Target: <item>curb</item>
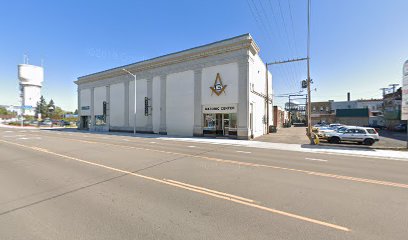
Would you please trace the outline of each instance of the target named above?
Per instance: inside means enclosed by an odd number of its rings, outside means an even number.
[[[327,143],[321,143],[318,145],[323,146],[341,148],[348,148],[359,149],[384,150],[388,150],[403,151],[407,151],[408,149],[404,147],[375,147],[361,146],[357,146],[349,145],[351,146],[338,145]]]

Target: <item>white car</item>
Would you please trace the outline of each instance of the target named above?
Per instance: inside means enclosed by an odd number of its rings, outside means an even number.
[[[355,142],[371,146],[372,145],[376,142],[379,141],[379,137],[378,132],[373,128],[361,127],[345,126],[347,127],[342,127],[337,130],[338,131],[325,133],[324,137],[328,142],[333,143],[339,143],[343,141]]]
[[[334,124],[330,124],[329,127],[333,128],[337,128],[336,129],[341,127],[345,126],[345,125],[337,123],[332,123]]]
[[[337,129],[330,127],[319,127],[321,128],[316,128],[317,130],[317,134],[319,138],[324,138],[325,134],[333,132],[337,131],[335,130]]]

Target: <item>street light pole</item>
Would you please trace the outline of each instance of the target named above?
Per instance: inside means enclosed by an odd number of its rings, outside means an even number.
[[[133,74],[129,71],[124,68],[122,70],[126,72],[132,76],[134,77],[134,131],[133,131],[135,136],[136,134],[136,108],[137,110],[136,101],[136,88],[137,90],[136,84],[137,86],[136,82],[137,78],[136,74]]]

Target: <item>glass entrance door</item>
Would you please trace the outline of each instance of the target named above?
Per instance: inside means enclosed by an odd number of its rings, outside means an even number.
[[[214,113],[210,114],[204,114],[204,119],[203,134],[207,136],[236,136],[237,134],[237,120],[236,113],[231,113],[227,114],[223,113]]]

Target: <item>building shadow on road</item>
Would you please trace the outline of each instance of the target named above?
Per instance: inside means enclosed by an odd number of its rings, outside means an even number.
[[[379,136],[383,138],[387,138],[402,141],[406,141],[407,137],[407,133],[405,132],[399,132],[387,130],[379,130]]]
[[[69,132],[76,133],[83,133],[95,135],[104,135],[121,136],[125,136],[130,137],[134,136],[136,137],[151,138],[155,138],[166,137],[167,135],[156,134],[152,133],[145,133],[137,132],[135,136],[133,132],[109,131],[108,132],[102,131],[97,131],[81,130],[74,128],[60,128],[56,129],[40,129],[42,130],[71,133]],[[175,136],[170,136],[173,137]]]

